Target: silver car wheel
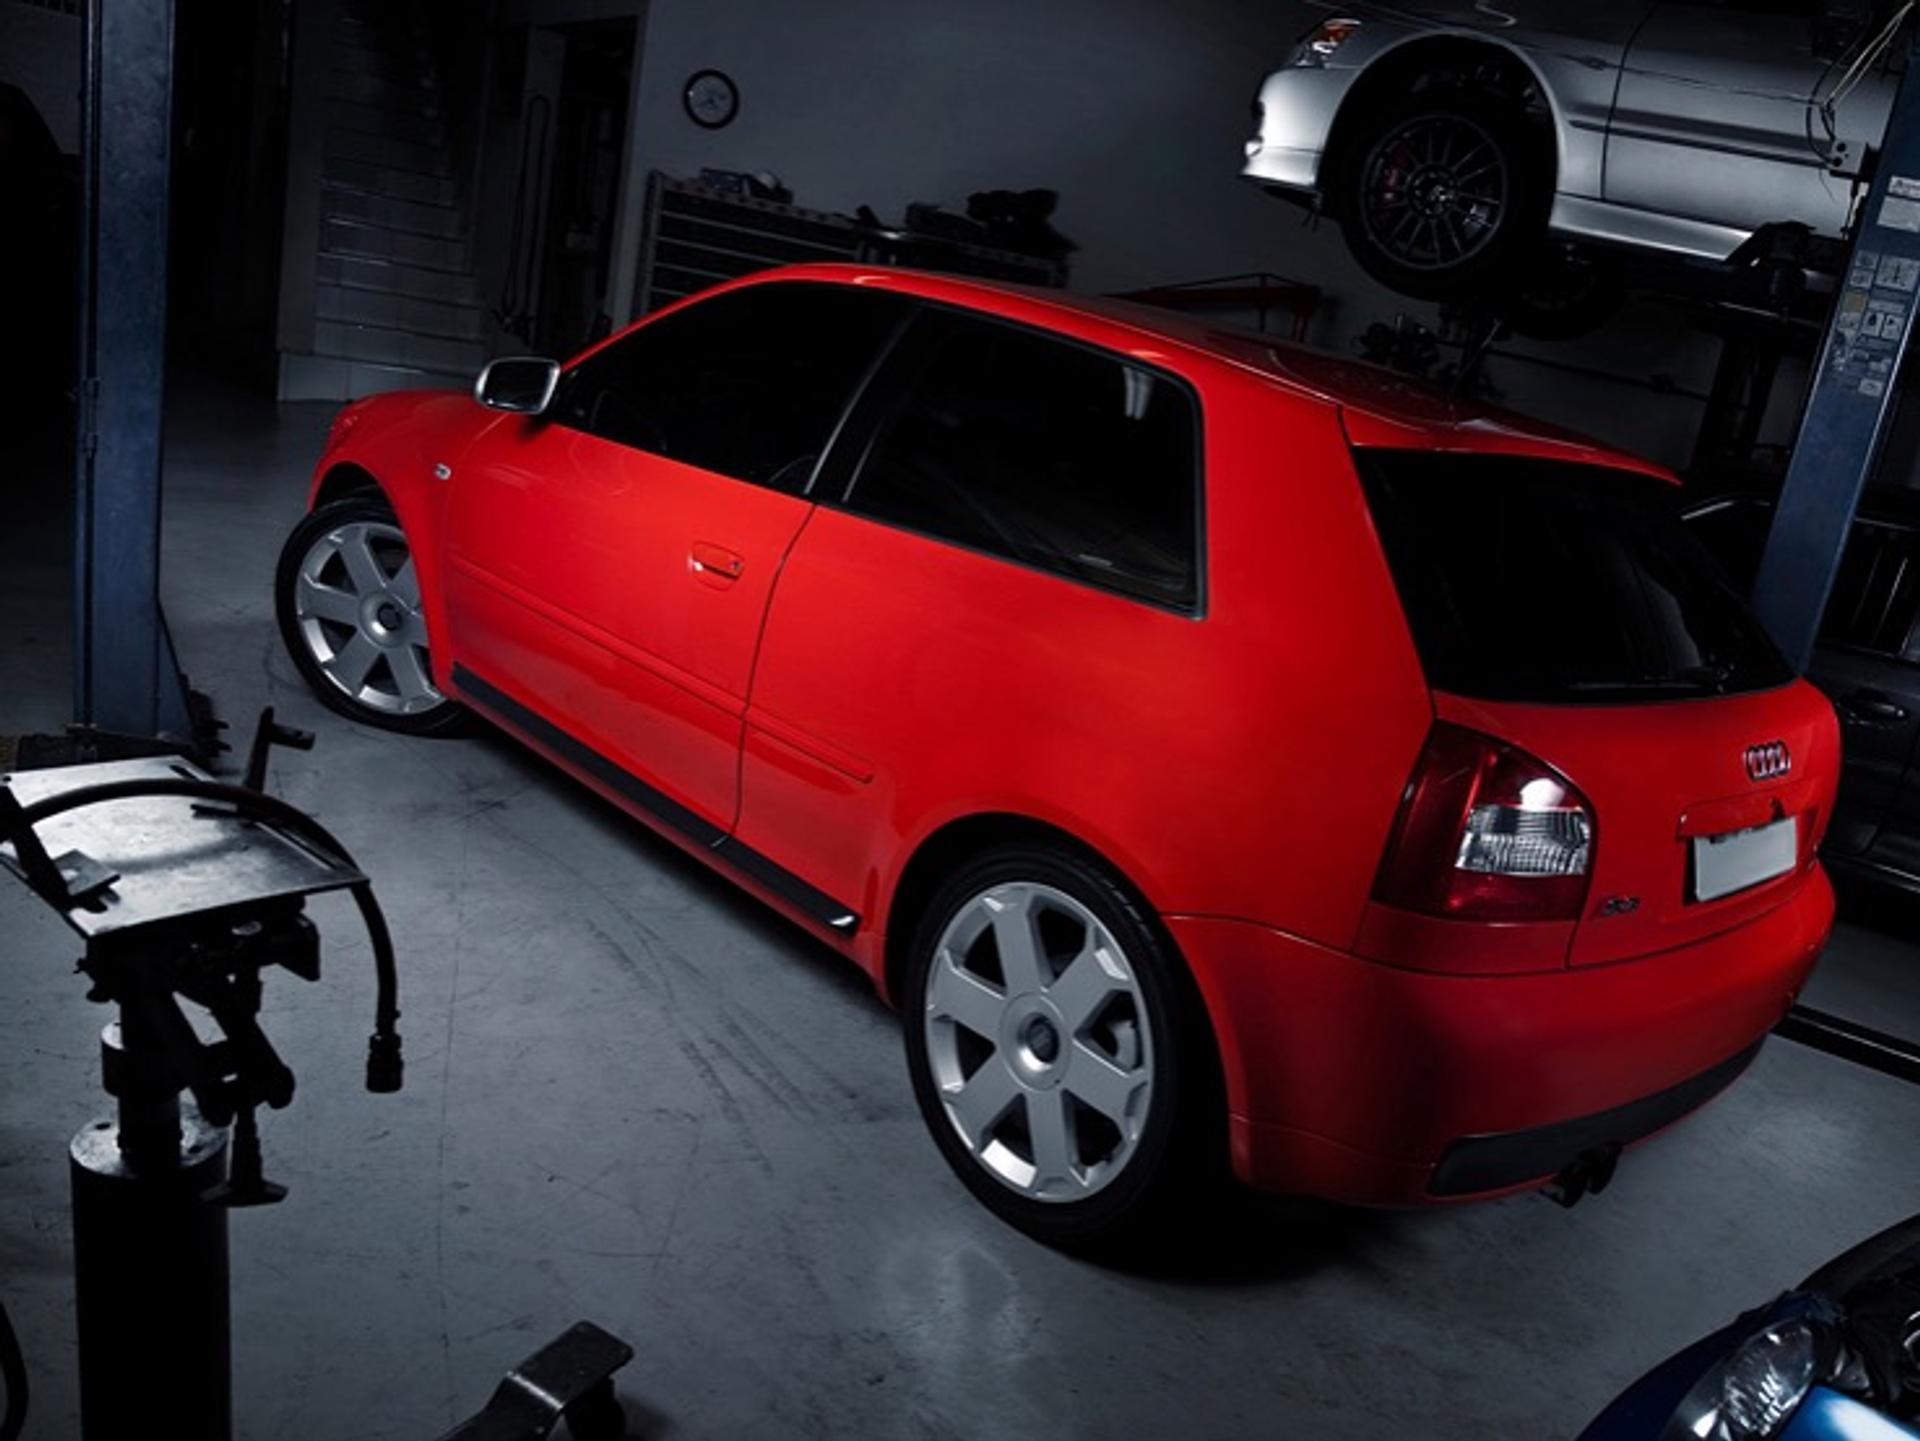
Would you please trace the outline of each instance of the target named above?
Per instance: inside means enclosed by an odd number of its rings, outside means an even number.
[[[1509,202],[1509,165],[1501,144],[1483,127],[1466,116],[1438,113],[1409,118],[1386,133],[1370,152],[1362,180],[1360,219],[1376,245],[1398,264],[1419,270],[1445,269],[1462,264],[1486,248],[1501,228]]]
[[[302,559],[296,579],[293,606],[301,639],[328,681],[356,703],[391,715],[418,715],[446,703],[433,682],[418,578],[404,534],[396,525],[356,520],[319,535]]]
[[[980,1166],[1017,1194],[1046,1203],[1087,1199],[1120,1176],[1139,1142],[1152,1099],[1154,1068],[1145,999],[1128,958],[1107,927],[1081,902],[1061,890],[1035,883],[1008,882],[984,890],[961,906],[940,936],[926,984],[923,1023],[930,1071],[947,1119]]]

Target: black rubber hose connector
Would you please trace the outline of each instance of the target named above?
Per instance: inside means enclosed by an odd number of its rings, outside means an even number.
[[[404,1069],[401,1037],[396,1034],[376,1034],[370,1036],[366,1072],[366,1089],[373,1094],[397,1093],[402,1089]]]

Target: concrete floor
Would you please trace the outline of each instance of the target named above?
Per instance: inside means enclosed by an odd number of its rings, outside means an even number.
[[[275,980],[265,1022],[301,1079],[294,1106],[265,1120],[269,1174],[293,1186],[286,1204],[233,1219],[237,1410],[245,1437],[425,1439],[484,1401],[503,1368],[578,1316],[598,1320],[638,1348],[621,1381],[631,1415],[656,1436],[1065,1437],[1069,1436],[1567,1437],[1640,1370],[1920,1202],[1920,1092],[1777,1040],[1726,1098],[1629,1159],[1606,1196],[1567,1212],[1536,1196],[1421,1215],[1358,1213],[1296,1203],[1248,1204],[1222,1220],[1218,1246],[1141,1272],[1100,1269],[1047,1252],[991,1219],[946,1172],[913,1110],[893,1018],[839,959],[504,739],[412,741],[349,726],[307,697],[270,624],[270,573],[326,422],[326,408],[279,408],[204,388],[179,397],[170,431],[165,594],[185,664],[238,727],[263,703],[320,734],[316,751],[278,754],[273,789],[322,816],[375,877],[400,946],[409,1070],[404,1094],[372,1097],[359,1088],[372,978],[350,905],[319,902],[329,971],[318,986]],[[67,933],[16,886],[0,886],[0,1287],[28,1351],[37,1396],[29,1436],[63,1438],[76,1429],[64,1153],[68,1136],[97,1110],[95,1034],[107,1015],[84,1000]],[[1893,1030],[1920,1035],[1920,962],[1908,908],[1841,927],[1812,999]],[[0,733],[57,725],[66,714],[64,635],[34,603],[15,557],[0,556],[9,627],[0,656]],[[59,530],[58,506],[15,505],[0,550],[34,549]]]

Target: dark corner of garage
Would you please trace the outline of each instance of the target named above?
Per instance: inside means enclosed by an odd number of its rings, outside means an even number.
[[[1108,1436],[1819,1441],[1920,1437],[1920,409],[1920,22],[1913,0],[1193,0],[0,0],[0,1441]]]

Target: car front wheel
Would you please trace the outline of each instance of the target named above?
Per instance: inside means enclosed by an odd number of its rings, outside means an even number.
[[[903,997],[907,1057],[921,1112],[948,1163],[979,1200],[1014,1225],[1048,1244],[1087,1251],[1125,1247],[1222,1174],[1224,1109],[1217,1095],[1210,1039],[1196,994],[1168,940],[1124,886],[1103,867],[1064,848],[1022,845],[985,854],[950,878],[924,914],[912,946]]]
[[[1334,208],[1352,253],[1365,270],[1397,292],[1424,299],[1465,299],[1500,286],[1504,269],[1543,241],[1551,198],[1551,149],[1519,104],[1462,90],[1425,90],[1366,114],[1345,144],[1335,179]]]
[[[283,549],[276,575],[276,610],[282,637],[299,671],[323,703],[354,721],[411,734],[444,734],[458,729],[467,717],[464,709],[440,691],[433,678],[429,642],[419,582],[409,543],[390,506],[378,495],[363,493],[318,506],[296,526]]]

